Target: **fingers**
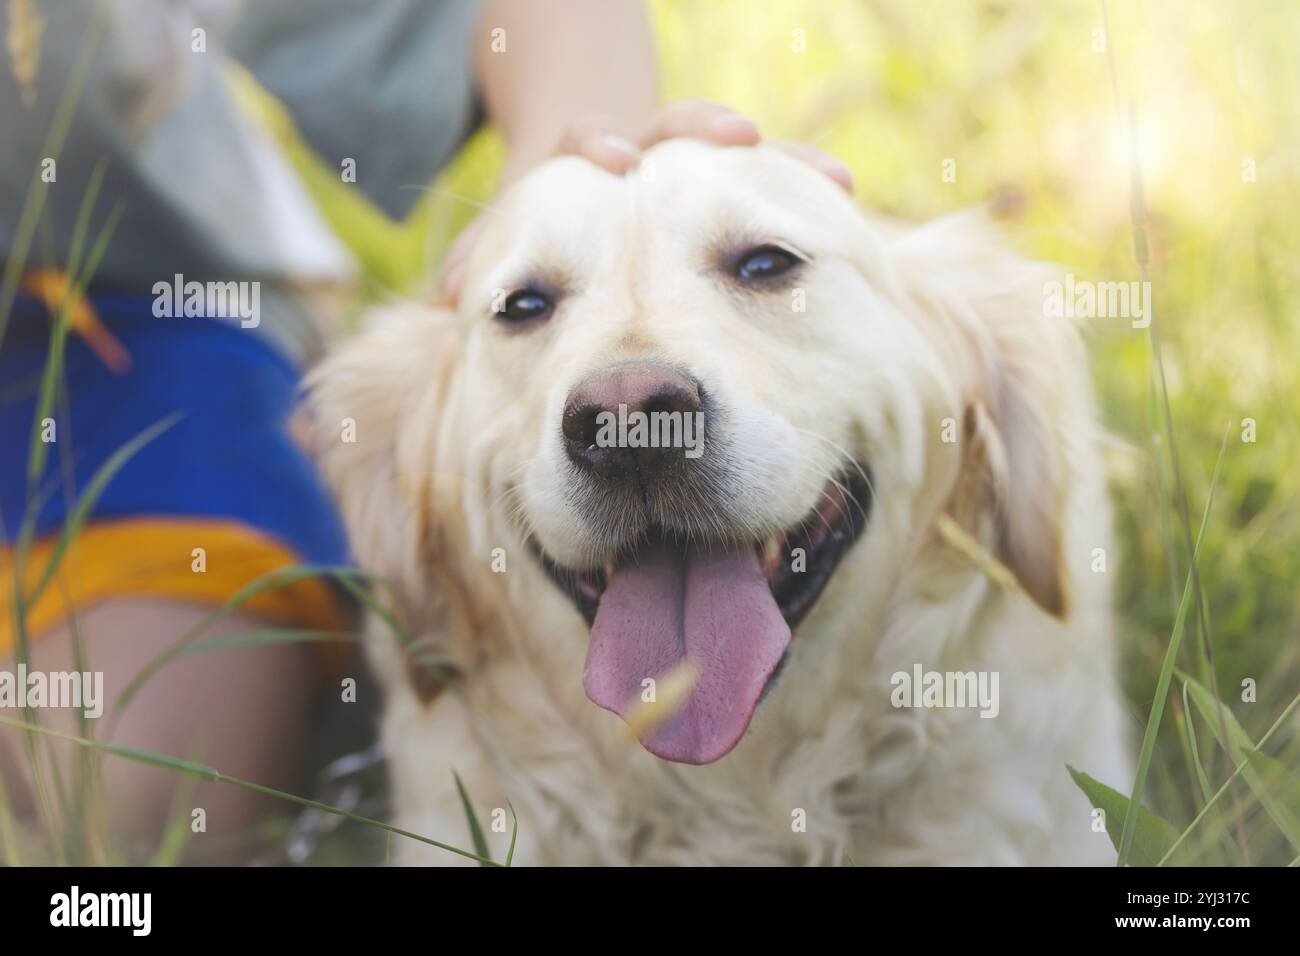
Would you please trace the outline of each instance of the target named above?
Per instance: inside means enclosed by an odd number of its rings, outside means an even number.
[[[635,143],[615,130],[615,125],[605,117],[593,116],[571,125],[562,137],[556,152],[578,155],[615,174],[623,174],[636,167],[640,159],[640,151],[664,140],[675,138],[692,138],[722,146],[745,146],[757,144],[762,139],[757,124],[725,106],[706,101],[686,100],[669,104],[656,110]],[[771,145],[817,168],[849,193],[853,191],[852,175],[844,164],[818,148],[796,141],[773,141]]]
[[[557,153],[578,155],[615,174],[622,174],[634,168],[640,160],[640,150],[629,139],[614,131],[614,124],[603,117],[589,117],[570,126],[562,136],[557,149]]]
[[[768,145],[810,165],[827,175],[847,192],[852,194],[854,187],[851,171],[841,161],[819,149],[802,141],[768,141]]]
[[[693,100],[684,100],[671,103],[655,111],[639,139],[639,144],[643,149],[669,138],[693,138],[724,146],[736,145],[740,146],[756,144],[761,139],[758,127],[751,120],[728,108],[712,102]]]
[[[761,139],[758,127],[750,120],[723,106],[705,101],[678,101],[656,110],[635,142],[616,131],[616,125],[606,117],[592,116],[571,125],[564,133],[557,148],[558,153],[578,155],[613,173],[621,174],[635,168],[640,159],[641,150],[664,140],[674,138],[693,138],[723,146],[742,146],[756,144]]]

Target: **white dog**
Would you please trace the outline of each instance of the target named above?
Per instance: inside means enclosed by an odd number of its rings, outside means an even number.
[[[509,191],[493,209],[470,262],[458,312],[395,306],[326,362],[313,377],[324,467],[338,494],[358,560],[374,575],[410,641],[374,621],[368,648],[388,694],[382,734],[391,760],[397,826],[466,847],[469,827],[452,776],[461,776],[497,860],[506,854],[509,804],[518,812],[517,861],[546,864],[1045,864],[1113,861],[1111,844],[1066,770],[1068,763],[1122,790],[1130,781],[1130,754],[1116,686],[1107,575],[1093,570],[1098,548],[1110,551],[1109,514],[1085,359],[1073,329],[1043,312],[1044,269],[1002,250],[977,217],[958,217],[906,232],[871,222],[823,175],[776,151],[673,141],[650,150],[640,170],[620,178],[574,157],[551,160]],[[406,863],[465,861],[414,841],[401,841]]]

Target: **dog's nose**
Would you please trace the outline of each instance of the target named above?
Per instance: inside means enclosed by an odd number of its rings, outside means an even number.
[[[594,373],[579,383],[569,395],[563,414],[562,429],[567,456],[579,467],[607,479],[652,479],[703,445],[703,417],[699,383],[683,373],[660,363],[642,361],[618,364]]]

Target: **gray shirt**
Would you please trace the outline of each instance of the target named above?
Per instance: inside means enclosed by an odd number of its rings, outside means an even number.
[[[256,281],[262,286],[259,328],[296,361],[310,358],[321,344],[319,330],[292,289],[293,283],[350,282],[356,267],[265,130],[237,107],[224,74],[240,65],[285,104],[302,136],[328,166],[341,170],[346,159],[355,164],[355,185],[390,215],[402,217],[480,121],[470,61],[478,0],[39,0],[34,4],[44,24],[35,79],[24,96],[8,56],[0,79],[0,258],[8,259],[25,197],[46,156],[47,135],[67,79],[88,48],[92,57],[27,265],[59,267],[66,262],[78,211],[96,165],[107,159],[103,184],[90,222],[92,237],[119,201],[123,212],[94,280],[99,289],[148,294],[158,281]],[[0,23],[1,49],[9,48],[6,22]],[[89,31],[95,43],[81,46]]]

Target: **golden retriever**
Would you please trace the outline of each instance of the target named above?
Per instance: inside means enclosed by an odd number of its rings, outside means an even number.
[[[506,853],[509,803],[518,812],[517,862],[544,864],[1045,864],[1113,861],[1111,844],[1065,769],[1069,763],[1118,788],[1129,782],[1128,734],[1116,689],[1107,573],[1110,516],[1085,359],[1076,331],[1042,307],[1049,270],[1004,251],[978,216],[962,215],[910,230],[869,219],[826,177],[776,150],[672,141],[651,149],[638,171],[618,177],[572,156],[546,162],[496,203],[470,260],[458,310],[393,305],[326,361],[312,376],[323,468],[336,490],[358,562],[387,583],[377,589],[410,638],[372,621],[367,649],[387,691],[382,733],[390,760],[397,826],[465,846],[469,830],[452,771],[462,779],[498,860]],[[466,862],[414,841],[401,841],[403,862]],[[627,425],[637,414],[674,425],[656,443]]]

